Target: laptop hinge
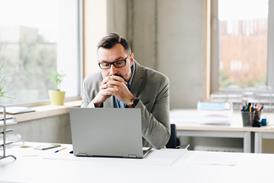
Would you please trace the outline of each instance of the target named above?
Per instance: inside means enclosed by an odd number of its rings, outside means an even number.
[[[78,153],[77,156],[88,156],[88,154],[86,153]]]
[[[128,157],[131,158],[137,158],[137,155],[135,154],[128,154]]]

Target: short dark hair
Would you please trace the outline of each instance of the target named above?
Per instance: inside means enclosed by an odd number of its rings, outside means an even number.
[[[97,49],[101,48],[101,47],[106,49],[110,49],[114,47],[117,44],[121,44],[124,48],[126,51],[131,52],[131,49],[126,39],[122,37],[116,33],[111,33],[107,35],[100,40],[97,46]]]

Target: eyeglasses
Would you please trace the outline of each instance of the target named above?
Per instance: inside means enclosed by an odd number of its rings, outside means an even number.
[[[127,61],[128,55],[127,57],[121,60],[119,60],[109,63],[110,62],[106,62],[102,61],[104,62],[99,62],[98,64],[101,69],[110,69],[112,64],[115,68],[121,68],[125,66]]]

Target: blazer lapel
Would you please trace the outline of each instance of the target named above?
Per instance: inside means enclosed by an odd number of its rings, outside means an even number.
[[[140,90],[145,83],[145,80],[143,79],[145,76],[144,70],[143,69],[136,60],[135,62],[136,64],[135,73],[133,77],[132,83],[130,89],[130,90],[133,94],[134,96],[139,97],[140,93],[141,90]]]

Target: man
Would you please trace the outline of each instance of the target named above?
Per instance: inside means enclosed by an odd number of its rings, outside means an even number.
[[[169,112],[169,93],[168,78],[162,74],[154,70],[145,67],[136,62],[127,41],[117,34],[111,33],[103,38],[99,43],[97,48],[98,64],[101,69],[101,71],[86,78],[83,85],[83,100],[82,107],[104,107],[127,108],[140,108],[142,116],[142,124],[143,146],[152,146],[159,149],[165,146],[169,139],[170,135]]]

